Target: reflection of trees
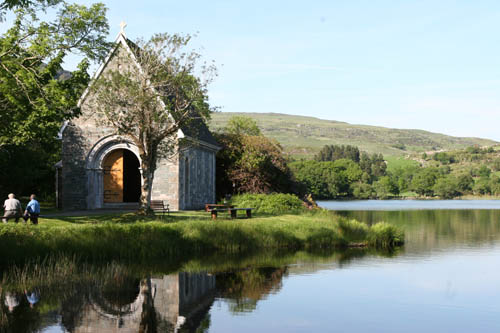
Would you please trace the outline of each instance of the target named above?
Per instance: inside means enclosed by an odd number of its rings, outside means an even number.
[[[259,300],[263,299],[269,294],[278,292],[282,286],[282,279],[287,273],[287,267],[278,268],[264,267],[262,268],[253,268],[232,272],[217,274],[217,291],[220,296],[229,300],[231,305],[231,311],[236,312],[248,312],[254,310]]]
[[[143,279],[141,282],[141,292],[144,296],[144,300],[142,304],[142,310],[139,328],[139,333],[152,333],[156,332],[157,320],[157,316],[154,308],[153,289],[152,291],[151,279]]]
[[[352,249],[347,251],[329,250],[314,252],[277,252],[255,253],[244,256],[204,258],[192,263],[198,272],[210,271],[214,274],[198,273],[180,273],[152,276],[145,271],[114,263],[103,267],[77,263],[69,258],[47,261],[45,265],[37,264],[30,269],[12,270],[4,274],[4,281],[11,283],[4,290],[22,290],[37,287],[40,291],[41,301],[31,311],[26,299],[22,309],[10,315],[3,304],[0,310],[0,332],[20,332],[41,330],[49,325],[60,324],[69,332],[83,330],[89,332],[99,332],[122,329],[137,332],[207,332],[211,322],[210,311],[215,295],[223,298],[233,312],[244,312],[253,311],[259,302],[271,294],[279,292],[282,287],[282,279],[290,273],[313,272],[320,269],[340,267],[368,254],[377,254],[368,249]],[[42,314],[36,311],[41,307],[45,308]],[[292,269],[286,266],[298,263]]]
[[[350,218],[354,218],[366,223],[371,224],[382,221],[397,225],[404,229],[406,238],[405,247],[406,251],[423,251],[435,248],[451,248],[461,244],[466,244],[472,246],[480,246],[488,243],[492,241],[500,239],[500,210],[418,210],[414,211],[352,211],[338,213]]]

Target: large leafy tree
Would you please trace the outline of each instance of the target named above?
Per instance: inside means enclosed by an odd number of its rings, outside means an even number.
[[[0,3],[0,21],[2,21],[7,11],[12,10],[18,8],[40,8],[42,9],[51,6],[53,6],[61,2],[61,0],[5,0]]]
[[[105,16],[106,10],[104,4],[95,4],[87,7],[58,0],[9,0],[0,3],[0,19],[5,18],[6,13],[13,10],[15,15],[8,30],[0,36],[0,124],[0,192],[4,191],[28,194],[34,192],[45,194],[53,193],[53,165],[58,159],[59,144],[56,137],[63,120],[78,114],[77,101],[89,80],[87,69],[89,62],[99,59],[105,55],[110,45],[105,39],[108,33],[108,24]],[[64,71],[62,67],[64,60],[71,54],[78,54],[84,57],[77,70],[71,73]],[[39,16],[52,17],[50,21],[42,20]]]
[[[222,132],[217,134],[217,139],[223,148],[217,153],[217,196],[222,197],[228,194],[243,193],[257,193],[290,192],[295,185],[291,178],[291,174],[284,156],[282,148],[277,141],[268,138],[262,135],[257,123],[252,118],[239,116],[230,117],[229,122]]]
[[[105,71],[92,86],[97,106],[94,116],[99,122],[115,129],[117,134],[128,138],[136,144],[139,150],[143,181],[141,196],[141,206],[146,212],[150,206],[152,185],[159,158],[167,158],[178,152],[179,140],[177,134],[180,128],[189,128],[191,133],[197,130],[202,122],[209,118],[211,110],[208,104],[207,87],[215,75],[215,66],[201,61],[201,55],[187,47],[192,37],[173,34],[156,34],[149,41],[140,40],[132,45],[133,53],[123,52],[118,54],[118,60],[123,66]],[[182,145],[196,144],[188,139],[182,141]]]
[[[58,1],[46,1],[56,13],[53,21],[47,22],[39,19],[39,6],[29,7],[30,1],[24,1],[25,6],[16,10],[16,17],[11,28],[0,37],[0,123],[9,125],[0,127],[0,146],[51,142],[56,135],[62,121],[71,117],[78,113],[76,106],[77,99],[88,82],[87,68],[90,60],[97,60],[105,55],[109,46],[105,39],[109,28],[105,15],[106,9],[103,4],[95,4],[89,7]],[[62,70],[62,64],[67,55],[73,53],[85,56],[75,72],[70,75]]]

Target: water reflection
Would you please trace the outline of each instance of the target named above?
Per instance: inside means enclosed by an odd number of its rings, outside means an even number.
[[[4,286],[1,292],[3,303],[0,312],[0,332],[35,332],[50,328],[50,332],[206,332],[211,325],[210,311],[215,300],[223,300],[234,314],[250,313],[271,295],[279,293],[290,269],[296,274],[302,269],[312,271],[324,269],[325,265],[340,267],[347,265],[353,260],[373,253],[365,249],[355,249],[348,251],[249,254],[237,260],[218,256],[204,260],[203,272],[185,272],[147,276],[123,265],[115,264],[101,268],[84,267],[80,269],[64,260],[59,264],[55,260],[46,270],[55,277],[45,277],[45,273],[35,270],[30,278],[30,270],[20,274],[16,269],[4,272]],[[186,267],[200,267],[200,262],[187,262]],[[15,281],[21,275],[24,282],[18,285]],[[297,262],[307,263],[298,267]],[[222,264],[230,262],[230,268]],[[30,285],[28,290],[24,284]]]
[[[2,332],[33,332],[55,325],[70,332],[189,332],[194,328],[200,327],[205,319],[215,296],[215,275],[203,273],[178,273],[144,278],[140,280],[128,275],[112,275],[102,282],[83,284],[75,283],[61,294],[49,295],[46,303],[42,298],[39,305],[40,295],[38,291],[27,291],[24,295],[14,290],[2,291],[2,297],[5,301],[1,313],[0,327]]]
[[[500,240],[500,210],[418,210],[414,211],[337,211],[336,214],[371,224],[383,221],[400,226],[404,229],[406,238],[405,247],[406,253],[421,254],[426,254],[437,251],[447,251],[457,249],[467,249],[473,247],[489,246]]]
[[[49,261],[48,267],[23,271],[12,269],[4,272],[1,290],[0,332],[113,332],[187,332],[330,331],[332,319],[338,331],[390,331],[394,332],[449,331],[472,331],[493,332],[500,330],[498,299],[500,295],[498,261],[500,257],[500,211],[473,210],[422,211],[377,211],[337,212],[342,215],[372,224],[381,221],[397,224],[404,228],[407,240],[405,247],[392,252],[378,252],[368,249],[351,249],[347,251],[254,253],[244,255],[203,257],[178,264],[180,272],[151,265],[137,267],[115,263],[102,267],[73,263],[70,259]]]
[[[251,312],[256,309],[258,302],[266,298],[270,294],[278,293],[282,286],[282,278],[287,275],[287,267],[274,268],[270,267],[264,267],[262,268],[255,268],[223,273],[217,275],[217,285],[218,297],[227,299],[231,312],[236,313],[240,313]]]

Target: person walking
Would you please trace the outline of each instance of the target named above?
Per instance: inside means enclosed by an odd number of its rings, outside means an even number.
[[[39,224],[38,223],[38,219],[40,212],[40,207],[39,203],[36,199],[36,196],[37,195],[33,194],[30,196],[30,200],[26,207],[26,209],[23,216],[24,221],[27,222],[28,218],[35,225]]]
[[[2,219],[3,223],[7,223],[9,219],[14,218],[16,223],[19,221],[19,218],[22,214],[22,209],[19,200],[15,199],[15,195],[13,193],[9,193],[7,201],[6,199],[3,206],[4,208],[4,215]]]

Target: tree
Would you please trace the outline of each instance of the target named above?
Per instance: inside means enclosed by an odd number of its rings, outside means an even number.
[[[2,21],[6,12],[18,8],[44,8],[55,5],[61,2],[61,0],[9,0],[5,0],[0,3],[0,21]]]
[[[224,129],[225,133],[234,135],[239,136],[243,135],[254,136],[258,136],[262,135],[262,134],[255,120],[249,117],[241,116],[232,116],[229,120],[227,124]]]
[[[187,127],[196,129],[199,122],[209,119],[211,110],[208,104],[207,86],[215,75],[215,68],[213,64],[200,63],[200,54],[187,48],[192,36],[173,34],[155,34],[149,41],[139,40],[133,47],[133,55],[125,51],[118,55],[121,67],[104,72],[91,86],[95,96],[95,101],[97,106],[95,114],[96,118],[107,126],[116,130],[116,134],[129,138],[138,147],[141,163],[143,183],[141,193],[141,209],[147,211],[150,207],[152,185],[158,160],[177,153],[179,145],[191,144],[188,140],[180,141],[177,135],[180,128]],[[197,77],[195,73],[200,73],[201,77]]]
[[[470,174],[462,174],[457,177],[457,180],[456,185],[458,191],[464,194],[465,193],[471,191],[474,184],[474,180]]]
[[[361,199],[368,199],[373,197],[373,189],[371,185],[367,183],[357,182],[352,184],[351,185],[351,191],[352,193],[354,198]]]
[[[363,171],[371,177],[371,181],[375,180],[379,177],[387,175],[386,174],[387,165],[386,164],[382,154],[374,154],[370,157],[366,152],[362,152],[360,156],[359,163],[360,166]]]
[[[358,147],[347,145],[346,146],[342,145],[325,145],[315,157],[315,161],[333,161],[344,158],[349,159],[357,163],[360,161],[360,153]]]
[[[332,193],[330,191],[332,187],[329,188],[328,183],[333,184],[333,178],[332,174],[334,171],[332,162],[302,161],[299,161],[290,163],[290,167],[295,178],[298,182],[304,186],[306,192],[311,194],[316,199],[329,199],[333,197]]]
[[[433,187],[438,177],[439,172],[438,172],[437,168],[433,168],[429,167],[430,168],[424,168],[420,169],[412,179],[411,186],[414,191],[420,195],[432,196],[434,194]]]
[[[289,192],[293,184],[288,166],[283,155],[282,149],[277,141],[261,136],[238,135],[226,133],[220,133],[216,135],[217,141],[224,147],[218,152],[216,161],[217,167],[217,196],[222,197],[228,194],[241,193],[256,193]]]
[[[15,17],[9,29],[0,36],[0,124],[0,170],[0,191],[27,194],[35,192],[46,198],[54,193],[54,164],[59,158],[60,143],[55,139],[63,121],[78,114],[77,101],[90,80],[86,70],[90,62],[104,56],[110,44],[105,41],[108,31],[105,6],[101,4],[86,6],[71,4],[58,0],[7,0],[0,3],[0,22],[5,12],[16,9]],[[74,72],[70,73],[63,70],[62,65],[68,54],[79,54],[85,57]],[[46,17],[52,17],[51,21],[43,21],[38,16],[40,12]],[[44,14],[48,10],[50,15]]]
[[[453,198],[461,194],[458,190],[458,179],[452,175],[448,175],[448,176],[443,178],[439,178],[436,182],[433,188],[434,194],[444,199],[448,199]]]
[[[491,169],[484,165],[483,165],[479,168],[478,173],[481,178],[489,178],[491,174]]]
[[[384,159],[382,154],[373,154],[372,158],[371,159],[371,172],[372,176],[377,177],[381,177],[386,175],[386,172],[387,166]]]
[[[382,176],[379,180],[373,183],[373,189],[374,189],[376,193],[378,198],[383,199],[385,199],[391,196],[399,194],[399,188],[389,176]]]
[[[242,151],[241,158],[235,163],[235,167],[230,172],[231,181],[232,180],[239,192],[248,193],[259,193],[288,192],[290,185],[290,173],[285,159],[283,156],[281,147],[277,141],[261,136],[244,136],[242,139]]]
[[[76,103],[81,93],[88,83],[89,78],[87,74],[88,60],[97,60],[105,55],[109,46],[105,39],[109,29],[105,15],[106,9],[103,4],[95,4],[89,7],[57,1],[13,1],[2,4],[2,8],[22,7],[17,13],[13,26],[0,37],[0,123],[10,126],[0,126],[0,147],[7,145],[21,145],[35,142],[42,143],[53,141],[64,119],[68,119],[77,114]],[[80,64],[77,70],[70,75],[62,70],[62,64],[68,53],[78,53],[86,57]],[[48,22],[42,21],[38,18],[37,11],[42,4],[53,5],[56,12],[54,21]]]
[[[491,192],[491,187],[490,180],[487,178],[480,178],[475,184],[473,188],[474,193],[477,194],[483,195],[490,194]]]

